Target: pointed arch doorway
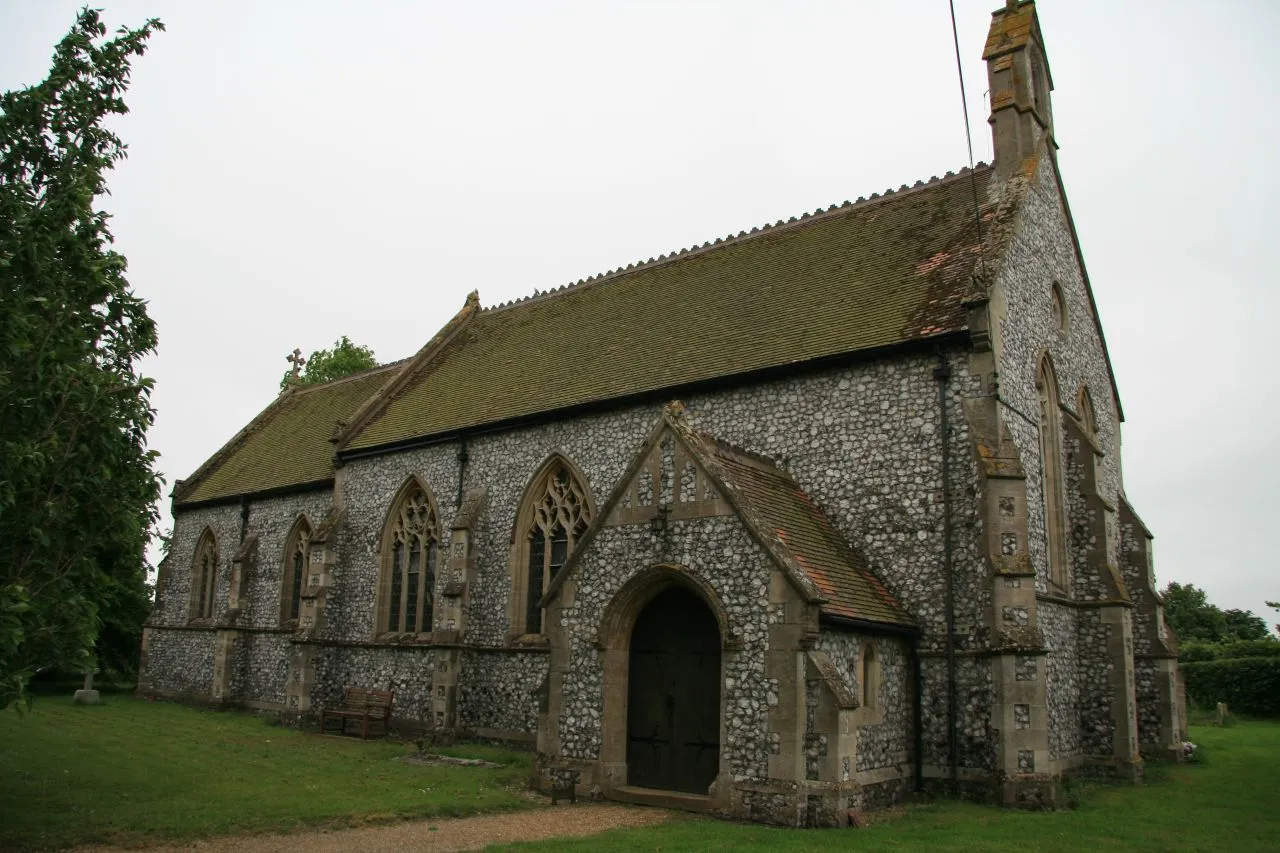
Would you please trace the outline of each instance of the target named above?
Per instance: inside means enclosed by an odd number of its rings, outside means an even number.
[[[710,608],[693,592],[680,586],[670,586],[651,599],[637,617],[630,637],[627,713],[627,781],[631,786],[705,794],[719,771],[720,725],[721,639],[719,625]]]

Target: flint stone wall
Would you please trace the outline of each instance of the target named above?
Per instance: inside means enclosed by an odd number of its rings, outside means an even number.
[[[431,720],[431,696],[434,653],[430,648],[410,646],[371,646],[320,646],[315,658],[316,680],[311,696],[312,708],[318,710],[341,705],[345,686],[355,686],[394,692],[392,718],[413,721]]]
[[[218,566],[213,614],[215,619],[221,619],[226,613],[231,562],[240,546],[240,511],[238,505],[230,504],[182,511],[175,513],[173,533],[170,542],[167,568],[157,593],[157,600],[149,621],[153,625],[186,625],[192,616],[191,596],[195,550],[204,531],[209,529],[215,537]]]
[[[1011,410],[1002,413],[1016,445],[1025,470],[1028,516],[1028,553],[1037,572],[1037,593],[1049,591],[1042,477],[1038,432],[1039,406],[1036,377],[1042,353],[1049,352],[1054,366],[1062,406],[1078,415],[1077,389],[1087,385],[1094,405],[1099,443],[1106,452],[1099,473],[1099,491],[1115,505],[1121,485],[1118,422],[1107,364],[1066,215],[1062,207],[1052,160],[1040,158],[999,271],[996,290],[1003,295],[1003,313],[998,322],[1000,347],[999,380],[1001,398]],[[1067,327],[1064,333],[1054,321],[1052,287],[1055,281],[1060,285],[1066,306]]]
[[[250,507],[246,534],[258,536],[256,565],[246,578],[244,603],[238,624],[265,628],[280,625],[283,576],[289,535],[300,518],[305,517],[314,531],[332,507],[332,491],[325,489],[253,501]]]
[[[990,771],[996,768],[996,733],[991,726],[991,711],[994,706],[995,694],[990,661],[981,658],[961,657],[956,660],[958,765],[962,768]],[[944,657],[932,656],[921,659],[923,688],[922,705],[922,732],[924,764],[945,768],[948,764],[947,665]]]
[[[1076,642],[1077,636],[1076,611],[1072,608],[1041,602],[1038,609],[1040,625],[1047,649],[1045,694],[1049,717],[1049,756],[1051,760],[1070,758],[1081,753],[1081,733],[1079,719],[1081,700],[1080,676]]]
[[[1158,688],[1158,662],[1150,659],[1135,660],[1135,686],[1140,748],[1145,747],[1163,748],[1168,745],[1161,742],[1160,727],[1163,715],[1161,699]]]
[[[923,621],[927,630],[941,633],[945,618],[936,592],[942,556],[937,383],[931,376],[937,360],[921,355],[880,361],[685,398],[691,422],[699,429],[781,462],[852,542],[863,550],[907,608]],[[508,609],[512,585],[510,558],[519,503],[532,476],[553,451],[565,454],[583,473],[597,506],[610,492],[658,418],[662,402],[470,438],[463,490],[483,485],[489,490],[483,535],[475,536],[476,576],[470,595],[467,642],[480,647],[503,647],[510,627]],[[327,637],[355,641],[371,637],[382,532],[394,495],[412,473],[433,493],[446,538],[458,498],[458,442],[447,443],[347,462],[342,474],[346,515],[337,576],[327,611]],[[977,555],[977,536],[957,535],[955,561],[961,626],[978,633],[989,594]],[[975,475],[959,398],[977,388],[963,357],[954,357],[951,385],[953,482],[972,483]],[[976,523],[976,505],[961,484],[956,486],[953,505],[957,527]]]
[[[707,581],[718,597],[730,635],[739,647],[722,655],[722,701],[726,739],[720,745],[722,761],[727,761],[735,781],[766,779],[769,751],[768,712],[778,702],[778,685],[764,673],[768,625],[773,613],[769,605],[769,582],[775,565],[736,517],[716,517],[670,522],[664,534],[654,535],[645,524],[602,528],[568,581],[576,584],[572,604],[562,610],[560,624],[568,633],[570,655],[563,683],[563,705],[558,724],[564,758],[598,759],[602,741],[603,664],[594,642],[607,606],[626,582],[652,564],[673,563],[685,566]]]
[[[879,715],[880,722],[858,725],[857,753],[855,771],[860,772],[889,767],[899,767],[910,762],[913,689],[907,643],[900,639],[881,636],[871,636],[824,627],[819,637],[818,648],[826,652],[852,694],[860,700],[863,694],[861,681],[863,648],[867,642],[873,644],[880,671],[879,686],[874,708],[868,711]]]
[[[1121,677],[1111,662],[1108,647],[1110,633],[1113,628],[1103,623],[1101,611],[1094,609],[1082,609],[1076,613],[1077,622],[1076,663],[1079,688],[1079,725],[1081,733],[1081,751],[1088,756],[1111,757],[1114,753],[1116,728],[1112,697],[1112,679]]]
[[[150,632],[145,676],[152,689],[163,692],[180,693],[203,697],[211,696],[212,688],[215,632],[211,630],[168,630],[153,627]]]
[[[231,697],[236,700],[284,704],[292,644],[288,634],[265,634],[241,632],[236,639],[235,660],[231,690]]]
[[[544,652],[508,652],[471,651],[463,653],[459,675],[458,696],[459,726],[470,731],[483,728],[511,732],[532,732],[536,730],[539,707],[539,693],[548,673],[548,654]]]

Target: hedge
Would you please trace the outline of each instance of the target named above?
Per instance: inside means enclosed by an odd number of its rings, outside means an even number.
[[[1247,640],[1224,643],[1187,642],[1181,645],[1179,651],[1179,660],[1185,662],[1261,657],[1280,657],[1280,641],[1273,639],[1264,640]]]
[[[1201,707],[1212,707],[1219,702],[1225,702],[1232,711],[1254,716],[1280,717],[1280,657],[1246,657],[1232,659],[1184,662],[1179,665],[1184,676],[1188,698]]]

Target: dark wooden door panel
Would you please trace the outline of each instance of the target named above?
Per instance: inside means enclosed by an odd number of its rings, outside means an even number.
[[[695,594],[673,587],[653,599],[637,620],[631,643],[628,712],[628,754],[629,784],[704,794],[718,772],[720,717],[720,641],[718,625],[708,608]]]

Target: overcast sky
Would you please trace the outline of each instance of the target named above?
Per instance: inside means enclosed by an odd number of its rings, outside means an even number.
[[[160,326],[161,348],[143,367],[157,382],[152,440],[169,481],[186,476],[272,399],[292,348],[310,352],[346,334],[387,361],[413,354],[476,288],[485,306],[966,165],[967,155],[947,0],[708,2],[197,2],[98,0],[112,29],[158,15],[168,27],[135,64],[128,117],[118,123],[131,155],[110,179],[117,248],[129,258],[131,282]],[[1276,556],[1280,352],[1271,345],[1279,316],[1275,147],[1280,136],[1280,4],[1266,2],[1040,0],[1039,12],[1051,68],[1061,165],[1128,418],[1123,431],[1126,492],[1154,533],[1157,577],[1203,586],[1215,603],[1273,617],[1262,601],[1280,596]],[[0,91],[43,79],[54,45],[73,22],[80,0],[0,0]],[[956,0],[976,158],[990,159],[982,43],[996,0]]]

